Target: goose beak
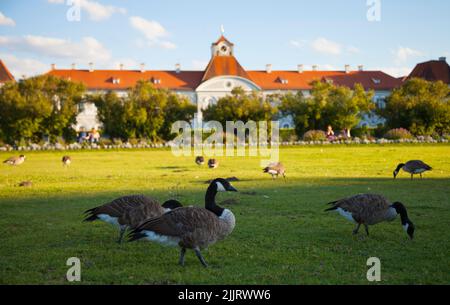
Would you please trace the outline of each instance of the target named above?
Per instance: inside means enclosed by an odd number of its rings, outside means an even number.
[[[231,185],[230,184],[227,190],[228,191],[234,192],[238,192],[238,190]]]

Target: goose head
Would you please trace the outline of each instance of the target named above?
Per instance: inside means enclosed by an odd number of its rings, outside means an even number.
[[[415,227],[411,220],[409,219],[406,208],[401,202],[396,202],[392,204],[392,206],[401,217],[401,221],[403,228],[410,238],[413,239],[414,235]]]
[[[26,156],[24,155],[20,155],[19,158],[25,160],[26,158]]]
[[[182,207],[182,205],[179,201],[175,200],[172,199],[172,200],[165,201],[162,205],[163,208],[170,211],[171,210],[181,207]]]
[[[236,189],[232,186],[230,182],[225,179],[221,178],[217,178],[211,182],[211,185],[216,187],[216,191],[219,192],[237,192],[237,189]]]
[[[404,163],[400,163],[394,171],[393,173],[394,179],[395,179],[399,172],[401,168],[402,168],[406,165]]]

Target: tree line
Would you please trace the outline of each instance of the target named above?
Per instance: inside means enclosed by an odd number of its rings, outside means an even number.
[[[87,94],[85,85],[52,76],[44,75],[16,82],[9,82],[0,88],[0,141],[10,144],[33,142],[37,143],[46,137],[51,143],[63,138],[68,142],[73,141],[76,135],[74,127],[78,113],[78,105],[82,102],[93,102],[97,107],[99,120],[102,124],[102,132],[110,137],[124,140],[144,138],[153,141],[169,140],[174,136],[171,132],[171,124],[178,120],[191,121],[197,109],[186,97],[164,89],[157,89],[150,82],[140,81],[122,97],[113,92]],[[277,117],[290,115],[294,121],[296,134],[300,137],[309,130],[325,130],[329,124],[336,129],[351,129],[357,127],[364,115],[374,112],[386,120],[384,129],[405,128],[415,135],[450,134],[450,90],[448,85],[441,82],[430,82],[420,79],[413,79],[405,82],[403,86],[394,90],[386,100],[386,107],[376,109],[373,100],[374,92],[365,90],[362,86],[357,84],[352,88],[337,86],[328,82],[313,81],[311,90],[307,96],[301,92],[271,95],[266,97],[257,92],[247,92],[240,88],[235,88],[230,94],[204,110],[204,119],[222,122],[239,120],[270,121]]]

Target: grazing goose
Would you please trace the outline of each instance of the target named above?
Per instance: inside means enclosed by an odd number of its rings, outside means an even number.
[[[219,166],[219,162],[215,159],[209,159],[208,162],[208,167],[211,168],[215,169],[216,168]]]
[[[328,203],[334,205],[325,211],[336,211],[345,218],[357,224],[357,225],[353,233],[357,234],[361,225],[364,225],[367,235],[369,235],[368,226],[376,224],[385,221],[391,221],[395,219],[398,214],[400,214],[402,226],[412,240],[413,238],[415,227],[408,217],[407,211],[404,205],[400,202],[396,202],[392,204],[383,196],[374,194],[360,194],[355,196]]]
[[[185,207],[176,209],[159,217],[148,220],[143,223],[130,233],[130,241],[137,240],[143,238],[170,246],[178,246],[181,248],[179,264],[184,266],[184,260],[186,249],[193,249],[203,266],[208,267],[200,251],[201,250],[228,236],[233,230],[235,226],[235,216],[230,210],[222,208],[216,204],[215,199],[217,192],[230,191],[237,191],[229,182],[222,178],[218,178],[211,182],[206,192],[205,199],[205,208],[195,207]]]
[[[422,178],[422,174],[423,172],[432,170],[432,167],[431,167],[420,160],[411,160],[406,163],[406,164],[402,163],[397,166],[393,173],[395,179],[401,169],[411,174],[411,180],[413,180],[413,175],[418,174],[420,174],[421,179]]]
[[[263,170],[264,173],[268,173],[272,175],[272,179],[275,179],[275,175],[278,178],[279,175],[281,175],[285,178],[286,178],[285,173],[285,169],[284,165],[280,162],[273,162],[275,163],[271,163],[265,168]]]
[[[198,165],[204,165],[205,161],[203,156],[197,156],[195,160],[195,163]]]
[[[25,155],[21,155],[19,156],[15,156],[11,157],[3,162],[3,163],[11,165],[18,165],[22,164],[25,160],[26,159]]]
[[[69,166],[71,164],[72,160],[70,156],[63,156],[62,161],[63,165],[65,166]]]
[[[121,243],[125,232],[128,228],[136,226],[145,219],[156,217],[176,208],[181,207],[181,205],[178,201],[172,200],[167,201],[161,206],[157,200],[143,195],[132,195],[118,198],[104,205],[85,211],[86,217],[83,221],[91,222],[99,219],[103,221],[119,227],[120,231],[120,234],[118,242]]]

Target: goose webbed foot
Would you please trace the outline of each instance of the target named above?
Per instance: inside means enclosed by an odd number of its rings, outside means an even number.
[[[206,268],[208,267],[208,265],[204,259],[199,249],[197,248],[195,249],[194,250],[196,254],[196,255],[200,261],[202,265]]]
[[[185,258],[186,248],[181,248],[180,256],[179,261],[179,265],[184,267],[185,262]]]

